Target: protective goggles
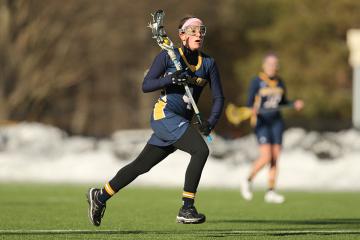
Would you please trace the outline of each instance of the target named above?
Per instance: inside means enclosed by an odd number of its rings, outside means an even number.
[[[196,36],[197,33],[199,33],[202,37],[206,35],[206,27],[205,25],[195,26],[193,25],[189,25],[182,29],[179,29],[180,34],[181,33],[184,33],[191,36]]]

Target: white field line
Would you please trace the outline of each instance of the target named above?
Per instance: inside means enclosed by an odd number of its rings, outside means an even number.
[[[60,229],[38,230],[0,230],[0,235],[3,234],[86,234],[109,233],[107,234],[126,233],[130,234],[132,233],[137,234],[141,233],[148,234],[154,233],[155,234],[162,231],[145,231],[141,230],[137,231],[125,230],[82,230]],[[209,231],[209,233],[240,234],[360,234],[360,230],[355,230],[349,229],[351,230],[231,230],[225,231],[219,230]],[[205,230],[204,231],[200,231],[197,233],[202,234],[208,232]],[[173,234],[177,234],[170,232],[164,231],[166,233]]]

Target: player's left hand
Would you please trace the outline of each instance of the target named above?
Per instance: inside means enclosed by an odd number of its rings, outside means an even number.
[[[199,130],[204,136],[208,136],[210,134],[211,130],[211,126],[210,124],[207,120],[203,120],[201,124],[199,124]]]
[[[298,101],[297,99],[294,103],[294,106],[295,110],[299,111],[303,109],[304,105],[304,104],[303,100],[298,99]]]

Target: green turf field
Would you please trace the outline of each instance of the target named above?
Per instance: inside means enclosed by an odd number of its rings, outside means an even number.
[[[88,186],[56,185],[20,185],[0,184],[0,239],[360,239],[360,193],[309,193],[285,192],[288,201],[282,205],[273,205],[265,204],[262,200],[263,192],[256,192],[254,202],[244,202],[237,191],[233,190],[209,189],[200,189],[197,198],[197,206],[199,211],[207,214],[207,222],[200,225],[183,225],[175,223],[175,217],[180,206],[181,189],[167,189],[130,187],[120,192],[109,202],[101,227],[97,228],[90,225],[87,216],[87,204],[84,196]]]

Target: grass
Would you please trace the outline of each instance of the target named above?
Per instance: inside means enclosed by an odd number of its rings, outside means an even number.
[[[200,225],[183,225],[175,223],[175,217],[181,204],[181,189],[142,188],[130,187],[121,191],[112,199],[108,203],[106,212],[101,227],[97,228],[90,225],[87,216],[87,205],[84,195],[88,186],[27,184],[21,185],[0,184],[0,239],[281,239],[360,239],[360,194],[354,192],[318,193],[284,192],[287,199],[286,204],[278,205],[270,205],[263,202],[263,192],[256,192],[254,202],[244,202],[236,190],[226,189],[199,189],[196,205],[200,212],[206,213],[207,222]]]

